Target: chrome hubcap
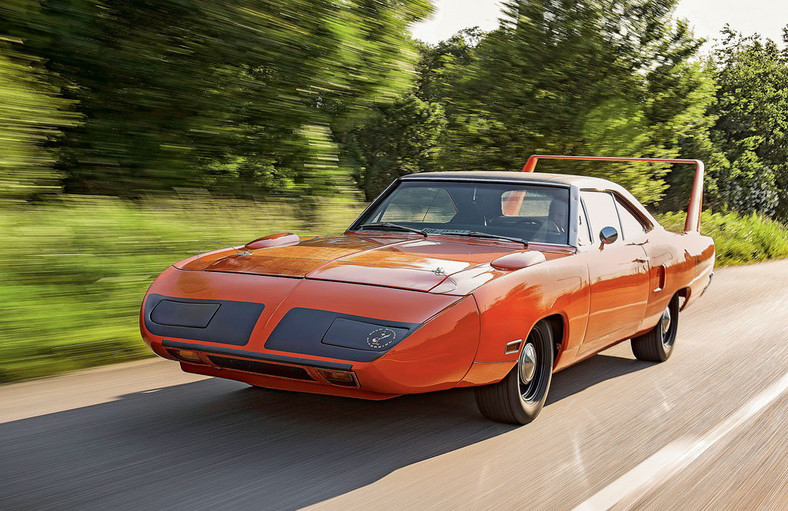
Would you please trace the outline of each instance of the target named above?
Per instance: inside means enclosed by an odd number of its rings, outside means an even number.
[[[663,343],[664,342],[668,341],[668,334],[671,324],[671,318],[670,307],[667,307],[663,313],[661,319],[661,331]]]
[[[525,346],[522,351],[520,358],[520,379],[526,385],[530,383],[533,378],[536,371],[536,361],[537,357],[536,350],[533,344],[529,342]]]

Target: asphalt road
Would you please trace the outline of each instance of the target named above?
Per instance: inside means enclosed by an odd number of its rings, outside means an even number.
[[[788,259],[752,266],[719,270],[707,295],[681,315],[677,345],[672,358],[663,365],[637,362],[626,342],[556,375],[546,408],[533,424],[517,428],[485,421],[476,410],[471,391],[464,390],[405,397],[378,403],[253,389],[237,383],[182,374],[175,363],[154,360],[98,369],[56,378],[0,387],[0,510],[91,510],[316,509],[710,509],[788,509]]]

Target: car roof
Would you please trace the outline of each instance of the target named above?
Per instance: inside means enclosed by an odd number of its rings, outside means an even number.
[[[544,184],[551,184],[576,186],[580,188],[623,190],[620,186],[605,179],[583,176],[564,174],[539,173],[516,171],[448,171],[446,172],[429,172],[410,174],[402,177],[403,180],[418,179],[460,180],[519,181]]]

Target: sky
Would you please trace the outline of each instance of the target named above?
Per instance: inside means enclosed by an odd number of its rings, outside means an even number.
[[[778,42],[782,41],[782,29],[788,22],[788,0],[680,0],[677,12],[679,17],[688,19],[697,36],[712,40],[718,37],[723,26],[728,23],[735,29],[745,34],[757,32]],[[496,28],[501,9],[499,0],[433,0],[437,9],[431,18],[412,27],[412,32],[415,37],[429,43],[436,43],[449,37],[461,29],[479,25],[484,31]]]

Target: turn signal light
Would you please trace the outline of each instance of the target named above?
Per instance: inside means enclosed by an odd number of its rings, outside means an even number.
[[[328,382],[339,386],[358,387],[358,383],[353,372],[333,370],[323,369],[317,369],[318,373]]]
[[[172,355],[181,360],[194,363],[202,364],[204,363],[201,358],[198,352],[193,350],[168,350]]]

